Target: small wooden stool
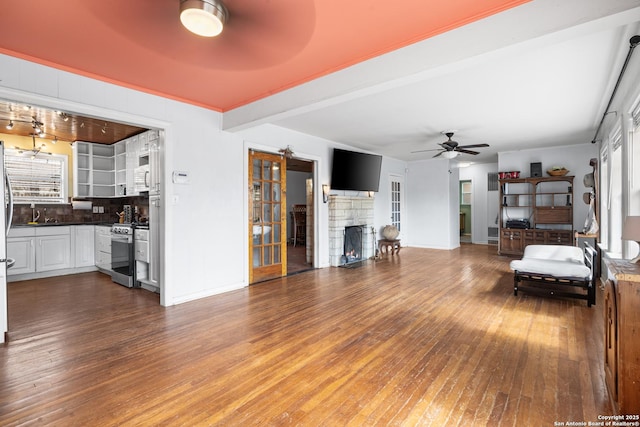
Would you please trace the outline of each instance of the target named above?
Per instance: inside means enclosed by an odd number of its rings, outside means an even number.
[[[382,250],[383,246],[385,249],[385,253],[388,254],[390,249],[391,251],[391,255],[393,255],[399,253],[401,247],[400,245],[400,241],[399,239],[391,240],[385,239],[382,239],[378,240],[378,249],[380,253],[381,256],[382,254]]]

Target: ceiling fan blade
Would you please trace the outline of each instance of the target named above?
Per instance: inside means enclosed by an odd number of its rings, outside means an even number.
[[[456,151],[467,154],[475,155],[479,154],[479,152],[468,150],[462,149],[458,149],[454,151]]]
[[[488,147],[490,146],[487,144],[472,144],[474,145],[470,145],[458,146],[459,149],[475,148]]]
[[[440,156],[446,151],[440,151],[440,152],[433,156],[433,158],[435,158]]]
[[[441,148],[438,148],[434,149],[420,150],[414,151],[409,152],[411,153],[419,153],[424,152],[435,151],[442,150]]]

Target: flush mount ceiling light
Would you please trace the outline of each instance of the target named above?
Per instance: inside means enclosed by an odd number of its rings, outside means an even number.
[[[228,18],[228,12],[223,3],[219,0],[180,0],[180,19],[183,25],[190,31],[198,35],[205,37],[215,37],[221,33]]]

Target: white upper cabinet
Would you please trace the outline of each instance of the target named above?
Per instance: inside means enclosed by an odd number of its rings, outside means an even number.
[[[138,165],[139,149],[139,135],[136,135],[125,140],[126,148],[126,167],[127,171],[126,176],[126,195],[131,196],[139,195],[135,188],[135,183],[134,179],[135,175],[135,169]]]
[[[116,179],[115,164],[115,147],[111,145],[96,144],[78,141],[74,143],[73,147],[74,169],[74,197],[111,197],[115,196],[115,183]]]
[[[150,130],[111,145],[99,144],[79,141],[73,144],[73,164],[74,172],[73,179],[74,189],[73,196],[78,198],[87,197],[123,197],[140,195],[135,186],[135,171],[139,166],[149,164],[151,181],[149,190],[150,194],[157,194],[160,190],[160,179],[159,166],[160,162],[159,139],[159,130]]]

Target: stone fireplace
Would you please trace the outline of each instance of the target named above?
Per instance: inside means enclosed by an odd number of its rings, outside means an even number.
[[[344,254],[345,248],[345,243],[344,239],[346,227],[360,226],[362,230],[362,254],[361,259],[365,260],[374,255],[374,238],[372,233],[372,229],[374,225],[374,199],[370,197],[352,196],[330,196],[329,201],[329,240],[330,262],[330,266],[339,266],[345,264]]]

